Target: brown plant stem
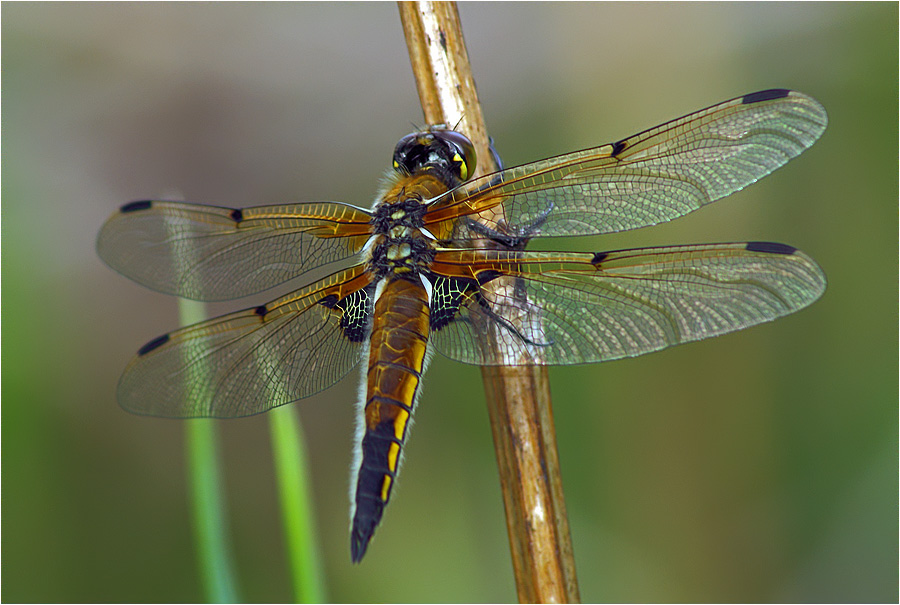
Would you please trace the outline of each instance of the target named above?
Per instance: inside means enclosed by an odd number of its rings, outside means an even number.
[[[548,376],[544,365],[482,366],[482,371],[499,470],[519,602],[579,602],[579,596],[570,536],[560,476]],[[398,2],[400,14],[425,119],[428,124],[446,124],[468,136],[475,146],[478,159],[476,177],[496,170],[462,34],[456,4],[452,2]]]

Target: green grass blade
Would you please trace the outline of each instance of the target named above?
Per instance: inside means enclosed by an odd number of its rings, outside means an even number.
[[[232,603],[238,601],[233,561],[226,529],[226,517],[214,421],[209,419],[194,419],[186,422],[187,472],[192,504],[192,523],[199,567],[206,601],[216,603]],[[203,304],[179,299],[179,309],[182,325],[188,325],[204,319]]]
[[[278,487],[295,602],[302,603],[324,603],[324,592],[315,538],[314,523],[302,429],[293,406],[283,406],[273,410],[269,413],[274,462]]]

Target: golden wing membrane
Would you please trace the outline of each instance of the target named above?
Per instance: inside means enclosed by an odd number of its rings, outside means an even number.
[[[373,305],[367,289],[370,279],[363,265],[357,265],[265,305],[236,312],[177,330],[147,343],[127,367],[118,385],[117,396],[122,407],[134,413],[168,417],[236,417],[256,414],[316,393],[336,383],[359,362],[361,348],[367,337],[367,318]]]
[[[488,210],[479,220],[496,232],[522,237],[589,235],[625,231],[672,220],[747,186],[785,164],[812,145],[824,131],[828,120],[825,110],[816,100],[797,92],[778,89],[749,94],[697,112],[611,144],[546,159],[473,179],[433,202],[425,216],[425,223],[441,239],[483,237],[466,229],[467,222],[461,220],[454,233],[453,219]]]
[[[104,224],[97,241],[97,253],[112,268],[135,281],[157,291],[196,300],[215,301],[238,298],[262,291],[301,275],[311,269],[351,257],[361,249],[368,237],[370,213],[350,205],[333,202],[304,203],[236,209],[166,201],[139,201],[125,205]]]
[[[639,355],[680,343],[716,336],[775,319],[806,307],[822,295],[826,284],[823,272],[810,257],[787,245],[760,242],[636,249],[593,254],[478,250],[439,250],[432,268],[437,274],[479,285],[464,294],[458,316],[432,335],[436,349],[451,359],[479,365],[574,364],[605,361]]]

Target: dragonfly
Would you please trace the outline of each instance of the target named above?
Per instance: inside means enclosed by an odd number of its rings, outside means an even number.
[[[824,272],[809,256],[787,244],[757,241],[583,252],[527,251],[532,238],[608,234],[662,223],[689,213],[757,181],[813,145],[827,126],[827,113],[815,99],[795,91],[772,89],[737,97],[610,144],[556,156],[473,178],[477,158],[472,144],[463,134],[439,125],[402,137],[393,152],[393,169],[370,209],[334,201],[233,208],[154,199],[124,204],[101,228],[97,253],[112,269],[151,289],[189,299],[216,302],[253,295],[323,268],[331,273],[274,300],[170,332],[143,345],[126,368],[116,388],[119,404],[132,413],[167,417],[244,417],[303,399],[330,387],[363,361],[351,496],[351,559],[362,560],[396,483],[410,420],[416,408],[423,375],[433,350],[462,363],[485,365],[562,365],[609,361],[736,331],[798,311],[818,299],[827,287]]]

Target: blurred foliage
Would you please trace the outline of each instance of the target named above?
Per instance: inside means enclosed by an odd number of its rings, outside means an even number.
[[[470,4],[460,9],[488,125],[507,166],[613,140],[739,94],[772,87],[793,87],[816,97],[829,110],[830,127],[813,149],[762,182],[687,218],[647,230],[548,245],[583,250],[675,243],[763,239],[792,243],[815,257],[829,276],[829,291],[807,311],[753,330],[632,360],[551,371],[560,453],[584,601],[897,601],[897,454],[897,4]],[[113,401],[117,376],[138,346],[177,325],[175,301],[144,290],[106,269],[94,255],[93,241],[103,220],[122,202],[160,195],[231,206],[329,198],[368,205],[396,140],[421,119],[395,7],[388,4],[2,4],[3,132],[2,310],[3,600],[9,602],[195,601],[202,597],[188,526],[182,423],[128,416]],[[300,405],[308,441],[329,599],[352,602],[515,601],[501,501],[478,371],[438,358],[432,364],[396,496],[363,564],[350,566],[346,494],[357,375]],[[240,585],[250,601],[286,601],[290,594],[265,417],[219,423]]]

